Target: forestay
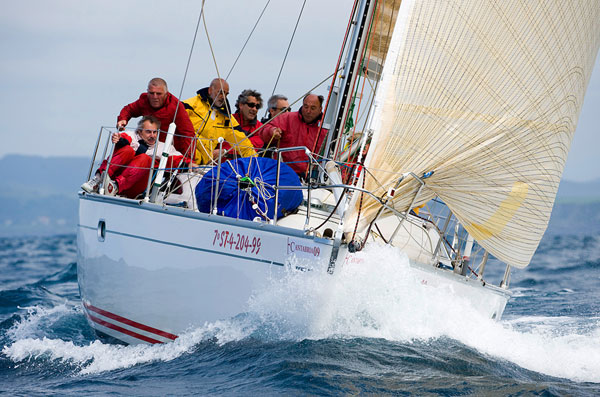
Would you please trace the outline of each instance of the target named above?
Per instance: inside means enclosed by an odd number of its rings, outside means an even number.
[[[424,1],[404,0],[399,11],[375,104],[371,127],[374,135],[365,163],[371,174],[366,174],[365,187],[381,197],[398,179],[399,173],[412,172],[418,175],[435,170],[416,202],[418,206],[437,195],[447,204],[467,230],[491,253],[511,266],[524,267],[528,264],[547,226],[600,41],[600,3],[596,0],[496,1],[468,0]],[[406,211],[420,184],[412,178],[405,178],[392,203],[397,210]],[[359,226],[364,227],[374,218],[379,206],[374,200],[364,196]],[[358,212],[357,200],[349,212],[346,225],[349,231],[354,227]]]

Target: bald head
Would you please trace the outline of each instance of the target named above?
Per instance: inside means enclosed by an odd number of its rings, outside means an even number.
[[[311,93],[305,96],[303,101],[303,105],[301,110],[301,114],[304,121],[309,124],[315,122],[321,114],[322,110],[322,105],[323,97]]]
[[[212,79],[212,81],[208,89],[208,93],[215,107],[222,107],[225,103],[226,98],[229,93],[229,85],[226,80],[218,78]]]

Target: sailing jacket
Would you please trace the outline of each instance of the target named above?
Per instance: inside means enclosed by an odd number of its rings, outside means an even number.
[[[323,143],[324,139],[328,132],[326,128],[321,128],[319,133],[319,122],[322,116],[320,116],[313,122],[309,124],[304,121],[300,111],[283,113],[276,117],[262,128],[259,132],[263,141],[268,144],[271,143],[271,139],[275,128],[280,128],[282,132],[278,147],[283,148],[301,146],[305,146],[313,153],[318,154]],[[308,168],[308,157],[303,150],[296,150],[282,153],[282,159],[289,165],[300,175],[304,175]]]
[[[240,127],[245,133],[248,138],[252,143],[255,149],[262,149],[264,144],[263,140],[258,133],[254,132],[263,125],[261,122],[256,119],[249,121],[245,121],[240,113],[236,111],[233,116],[239,124]]]
[[[115,151],[127,145],[131,146],[137,155],[144,153],[152,159],[154,155],[155,162],[159,163],[164,147],[164,143],[157,140],[156,151],[155,150],[155,145],[150,146],[145,143],[137,132],[138,131],[125,131],[120,133],[120,139],[115,146]],[[189,164],[191,160],[189,158],[185,157],[171,145],[167,153],[169,156],[166,168],[178,167],[182,159],[184,164]]]
[[[236,152],[243,157],[248,157],[256,155],[252,144],[240,128],[238,123],[235,118],[231,118],[228,109],[230,109],[229,103],[226,101],[225,105],[219,108],[212,105],[212,101],[208,94],[208,87],[198,90],[196,96],[189,98],[183,102],[198,138],[194,159],[197,164],[209,164],[213,159],[212,152],[219,147],[217,139],[221,137],[235,148]]]
[[[162,107],[157,109],[151,107],[147,98],[147,93],[142,93],[138,100],[127,105],[122,109],[117,119],[117,122],[123,120],[128,121],[132,118],[137,117],[151,115],[155,116],[161,123],[161,132],[159,135],[159,141],[164,142],[168,128],[173,121],[178,101],[176,97],[170,93],[167,93],[167,97]],[[193,139],[195,135],[193,126],[186,112],[182,103],[179,104],[175,121],[177,127],[175,133],[173,144],[180,153],[189,153],[193,143]]]
[[[150,146],[145,143],[137,132],[131,132],[127,131],[121,133],[119,141],[115,145],[115,150],[111,160],[111,165],[108,171],[109,175],[118,185],[119,191],[119,195],[130,198],[135,198],[146,190],[149,174],[149,169],[153,163],[157,167],[164,148],[164,143],[157,141],[157,145]],[[171,145],[168,152],[169,156],[167,161],[166,168],[183,167],[189,165],[190,159],[185,158],[177,151]],[[103,173],[107,166],[107,160],[104,160],[96,173]],[[154,149],[156,147],[156,155]],[[154,155],[154,161],[152,159]]]

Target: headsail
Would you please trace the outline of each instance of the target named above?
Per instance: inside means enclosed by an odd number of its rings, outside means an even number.
[[[399,9],[401,4],[401,0],[378,0],[375,11],[375,22],[371,28],[370,43],[367,55],[370,59],[366,64],[370,75],[377,78],[380,73],[388,53],[391,39]]]
[[[429,1],[404,0],[400,8],[375,105],[372,127],[375,134],[365,163],[371,174],[366,174],[365,187],[380,196],[397,180],[399,173],[412,172],[418,175],[435,170],[415,204],[421,204],[438,195],[450,208],[464,226],[483,246],[499,259],[515,267],[526,267],[546,229],[600,42],[600,3],[596,0],[497,1],[467,0]],[[403,211],[407,209],[418,187],[416,180],[408,178],[400,186],[394,200],[394,208]],[[378,208],[376,201],[364,197],[359,225],[364,226],[373,219]],[[346,224],[349,230],[354,227],[359,205],[351,209]]]

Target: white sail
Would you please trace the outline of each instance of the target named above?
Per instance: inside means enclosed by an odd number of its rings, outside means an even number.
[[[366,174],[365,187],[380,196],[405,172],[423,173],[434,170],[415,204],[422,204],[437,195],[446,203],[471,235],[497,258],[516,268],[527,266],[547,226],[600,42],[600,2],[596,0],[551,0],[537,1],[507,0],[466,0],[422,1],[404,0],[400,8],[376,101],[372,127],[374,135],[366,161],[370,174]],[[379,204],[365,195],[360,205],[358,199],[347,217],[346,227],[351,231],[359,218],[359,228],[373,220]],[[413,178],[407,178],[400,186],[393,201],[395,209],[406,211],[419,185]]]
[[[378,79],[387,56],[389,49],[391,39],[399,9],[401,4],[401,0],[379,0],[375,8],[374,22],[371,27],[371,33],[367,53],[368,61],[366,64],[369,72],[368,76],[372,76]]]

